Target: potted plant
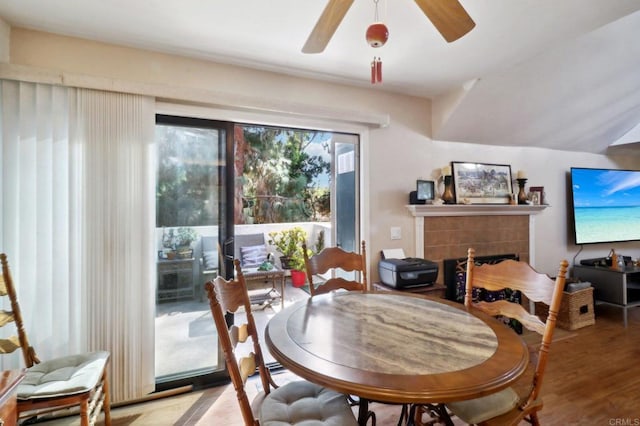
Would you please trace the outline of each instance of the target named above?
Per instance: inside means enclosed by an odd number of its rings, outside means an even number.
[[[302,245],[306,240],[307,236],[306,231],[300,227],[291,228],[279,231],[274,231],[269,233],[269,244],[274,245],[281,256],[280,258],[283,269],[292,269],[290,262],[292,258],[296,259],[296,255],[299,251],[299,257],[302,257]],[[304,262],[302,265],[302,269],[304,269]]]
[[[175,234],[173,229],[169,229],[163,228],[162,242],[163,248],[163,254],[167,259],[171,260],[175,258]]]
[[[282,269],[291,269],[292,286],[304,286],[305,278],[304,268],[305,269],[302,245],[307,240],[307,233],[300,226],[288,229],[269,233],[269,243],[275,246],[278,251],[282,254],[281,259]]]
[[[189,258],[193,256],[192,243],[198,238],[198,234],[190,227],[179,227],[175,236],[175,247],[177,254],[177,258]]]

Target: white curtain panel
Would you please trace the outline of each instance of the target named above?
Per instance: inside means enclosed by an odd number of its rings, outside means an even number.
[[[2,211],[0,231],[0,250],[8,254],[31,342],[42,359],[88,350],[105,349],[112,353],[110,370],[112,401],[117,402],[138,398],[154,390],[154,328],[155,248],[154,244],[155,192],[154,99],[141,96],[3,80],[1,121],[2,147]],[[14,368],[21,365],[17,357],[10,365],[2,364],[3,368]]]
[[[80,314],[80,282],[74,279],[73,271],[79,264],[70,251],[71,236],[69,178],[70,174],[68,132],[69,126],[68,101],[71,90],[63,87],[2,81],[2,181],[2,210],[0,250],[6,253],[16,286],[26,330],[32,344],[41,358],[46,359],[82,350],[81,335],[78,331],[82,320]],[[24,366],[20,355],[15,353],[10,358],[0,357],[3,369]],[[16,334],[13,326],[1,329],[5,335]]]
[[[71,108],[76,119],[71,135],[72,147],[79,167],[78,192],[83,202],[81,208],[82,225],[80,241],[83,249],[77,254],[82,258],[82,281],[87,283],[83,315],[88,321],[88,348],[108,347],[111,352],[112,395],[114,402],[137,398],[155,389],[154,364],[155,264],[155,148],[154,141],[155,119],[153,98],[134,95],[82,89],[77,89],[77,103]]]

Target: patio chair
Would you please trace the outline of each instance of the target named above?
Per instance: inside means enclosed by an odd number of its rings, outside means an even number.
[[[111,424],[109,390],[107,370],[111,353],[104,351],[98,351],[66,356],[41,362],[38,358],[34,349],[29,343],[23,324],[23,320],[6,255],[2,252],[0,259],[2,266],[2,276],[0,276],[0,296],[9,296],[12,311],[0,311],[0,324],[6,325],[14,321],[19,335],[0,340],[0,353],[11,353],[21,348],[26,368],[25,377],[17,387],[17,410],[19,418],[31,418],[46,413],[77,406],[80,411],[80,425],[86,426],[95,424],[100,412],[104,410],[104,422],[107,426]]]
[[[519,393],[520,387],[510,387],[498,392],[477,399],[447,403],[446,410],[439,410],[451,425],[448,411],[468,424],[491,425],[516,425],[525,420],[535,425],[539,424],[537,414],[543,404],[540,392],[558,312],[560,308],[565,283],[568,264],[566,260],[561,261],[555,281],[546,275],[536,272],[528,263],[511,260],[505,260],[499,263],[476,265],[474,259],[476,250],[469,248],[468,255],[464,304],[468,308],[474,307],[493,316],[500,316],[518,320],[525,328],[543,336],[538,348],[532,348],[533,379]],[[501,292],[506,288],[519,291],[531,301],[544,303],[549,306],[548,316],[544,322],[535,315],[529,313],[521,304],[515,303],[501,297]],[[479,302],[479,289],[494,294],[494,298],[483,296]]]
[[[321,252],[309,257],[306,244],[303,244],[303,252],[308,282],[311,296],[328,292],[339,289],[364,291],[368,289],[366,269],[366,251],[365,242],[361,241],[361,253],[348,252],[338,247],[329,247],[322,250]],[[325,274],[332,271],[332,276],[324,282],[318,282],[317,287],[314,281],[314,276],[321,274]],[[360,274],[359,279],[347,279],[339,275],[343,272],[355,272]]]
[[[236,278],[228,281],[220,277],[206,283],[205,287],[210,303],[210,307],[224,353],[226,364],[234,386],[245,424],[255,426],[277,424],[309,424],[335,426],[354,426],[358,423],[344,395],[306,381],[294,381],[279,387],[275,384],[265,364],[253,315],[246,282],[238,258],[235,262]],[[262,390],[251,403],[245,390],[246,380],[258,370]],[[229,326],[225,318],[227,313],[235,313],[243,308],[245,313],[247,323]],[[251,341],[253,351],[247,356],[237,360],[235,352],[238,344]]]
[[[234,247],[234,258],[240,261],[246,283],[250,293],[250,299],[253,304],[260,304],[274,299],[280,297],[284,307],[285,276],[285,272],[272,263],[273,268],[268,270],[261,270],[260,267],[268,258],[267,246],[265,241],[265,237],[263,233],[256,234],[240,234],[235,236]],[[276,283],[280,283],[280,292],[276,290]]]

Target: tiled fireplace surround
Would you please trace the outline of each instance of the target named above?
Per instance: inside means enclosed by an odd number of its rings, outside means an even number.
[[[442,283],[443,259],[466,258],[468,248],[473,247],[477,256],[485,256],[512,253],[518,254],[520,260],[529,262],[535,266],[534,240],[534,215],[542,211],[545,206],[479,205],[409,205],[408,210],[415,217],[416,256],[438,262],[440,271],[437,282]]]

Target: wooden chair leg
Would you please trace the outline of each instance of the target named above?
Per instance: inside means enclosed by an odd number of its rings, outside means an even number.
[[[444,404],[428,404],[424,405],[414,405],[415,409],[413,420],[416,426],[424,426],[438,424],[443,424],[447,426],[453,426],[454,424]],[[423,415],[428,413],[432,420],[426,422],[423,421]]]
[[[534,426],[538,426],[540,425],[539,420],[537,414],[537,412],[532,412],[530,415],[530,423]]]
[[[81,426],[89,426],[89,403],[88,399],[84,399],[81,403],[80,408],[80,422]]]
[[[106,367],[103,373],[103,384],[104,398],[103,402],[104,420],[104,426],[111,426],[110,405],[110,389]]]

